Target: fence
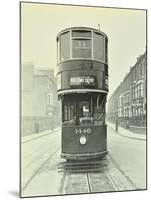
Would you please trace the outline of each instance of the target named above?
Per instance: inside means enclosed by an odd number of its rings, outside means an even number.
[[[59,116],[53,115],[55,116],[45,117],[22,117],[21,122],[21,136],[24,136],[36,133],[38,133],[45,130],[50,130],[48,129],[52,130],[57,127],[59,127],[61,122],[60,123],[60,119]]]

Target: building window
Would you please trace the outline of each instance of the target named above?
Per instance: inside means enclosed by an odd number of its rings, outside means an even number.
[[[136,99],[136,85],[134,88],[134,99]]]
[[[139,106],[138,108],[138,116],[142,115],[141,114],[141,110]]]
[[[136,116],[138,116],[138,107],[135,108]]]
[[[47,95],[47,99],[48,105],[53,105],[53,95],[54,94],[50,93]]]
[[[133,105],[132,110],[132,116],[135,117],[136,115],[135,111],[135,107]]]
[[[138,84],[138,98],[140,98],[141,94],[140,88],[140,84]]]
[[[137,98],[139,98],[139,85],[135,86],[137,87]]]
[[[134,67],[133,74],[133,81],[137,80],[136,79],[136,69]]]
[[[143,69],[142,71],[143,66],[141,62],[140,65],[140,77],[142,77],[143,73],[142,74]]]
[[[130,97],[128,95],[128,104],[130,101]]]
[[[121,97],[121,107],[123,104],[123,97]]]
[[[143,83],[141,83],[140,86],[140,97],[143,97]]]
[[[130,117],[130,108],[128,108],[128,117]]]
[[[134,101],[135,97],[135,87],[132,87],[132,98]]]
[[[140,83],[136,86],[137,90],[137,96],[138,98],[143,97],[143,83]]]

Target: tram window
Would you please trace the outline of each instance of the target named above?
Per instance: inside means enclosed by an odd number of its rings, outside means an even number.
[[[108,60],[108,41],[109,40],[105,39],[105,61],[107,64]]]
[[[73,31],[72,32],[72,37],[91,37],[91,32],[90,31],[82,30],[75,30]]]
[[[86,117],[90,116],[90,107],[89,109],[90,106],[88,101],[81,101],[79,104],[80,117]]]
[[[94,107],[94,125],[100,125],[105,123],[105,110],[106,96],[102,95],[98,95],[95,100]]]
[[[77,98],[76,102],[74,98],[74,100],[66,101],[63,103],[62,112],[63,110],[63,115],[62,122],[63,120],[63,125],[72,125],[70,126],[78,125],[82,126],[87,125],[100,125],[105,123],[105,107],[106,97],[103,95],[91,96],[85,98],[85,101],[84,99],[78,100]]]
[[[70,55],[70,36],[69,32],[67,32],[63,34],[60,36],[60,55],[59,53],[60,57],[60,61],[65,61],[63,60],[69,59]]]
[[[82,125],[89,124],[93,124],[93,119],[91,107],[90,101],[83,101],[79,102],[79,119],[80,125],[84,124]]]
[[[105,52],[105,41],[104,36],[97,33],[94,33],[93,47],[94,59],[100,60],[101,61],[105,61],[105,54],[104,56]]]
[[[98,82],[98,88],[103,88],[103,80],[104,82],[103,77],[103,72],[101,71],[97,71],[97,80],[101,80],[99,81]]]
[[[65,102],[63,105],[63,124],[75,124],[75,117],[76,116],[75,109],[75,103],[73,102]]]
[[[57,90],[61,89],[61,73],[57,75]]]
[[[87,39],[73,39],[72,42],[72,57],[75,58],[91,58],[91,40]]]

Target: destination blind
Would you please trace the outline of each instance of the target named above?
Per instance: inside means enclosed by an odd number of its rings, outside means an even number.
[[[95,80],[93,76],[82,76],[78,77],[80,76],[76,76],[74,77],[70,77],[70,85],[73,86],[85,85],[89,85],[94,86],[95,84]]]

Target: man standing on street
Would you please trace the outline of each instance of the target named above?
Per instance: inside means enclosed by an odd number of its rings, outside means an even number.
[[[116,118],[115,123],[115,129],[117,133],[118,131],[118,118]]]

